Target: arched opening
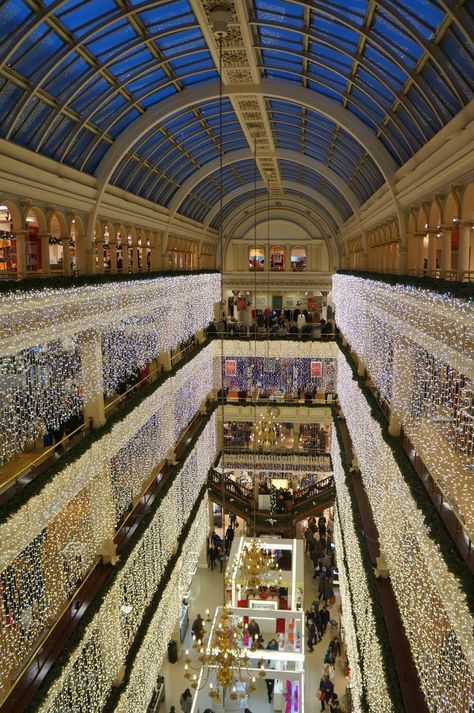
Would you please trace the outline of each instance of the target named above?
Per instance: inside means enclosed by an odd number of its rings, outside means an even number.
[[[254,271],[263,271],[265,264],[265,253],[263,247],[259,247],[255,248],[253,247],[249,249],[249,270]]]
[[[6,201],[0,205],[0,272],[15,272],[16,268],[16,244],[14,232],[20,229],[19,215],[14,216],[16,212],[16,206]]]
[[[301,246],[291,246],[291,270],[294,272],[298,272],[305,271],[307,266],[307,261],[306,248]]]
[[[285,264],[285,250],[284,246],[278,245],[280,246],[272,246],[270,250],[270,271],[283,271]]]

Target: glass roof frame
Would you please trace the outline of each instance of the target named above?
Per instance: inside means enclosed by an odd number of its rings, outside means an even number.
[[[297,139],[302,141],[304,132],[306,142],[312,143],[314,141],[313,136],[317,139],[327,139],[328,143],[328,153],[331,151],[331,145],[335,140],[334,135],[335,131],[327,129],[322,125],[316,129],[306,123],[306,126],[298,128],[305,129]],[[277,142],[281,134],[288,134],[288,136],[293,137],[295,128],[290,122],[279,119],[278,128],[274,129],[275,122],[273,118],[274,113],[278,114],[281,112],[270,107],[271,116],[269,117],[270,123],[274,132],[274,137]],[[338,133],[336,140],[338,148],[343,156],[353,165],[355,170],[361,158],[355,160],[351,153],[351,148],[347,142],[346,134]],[[375,191],[380,185],[380,181],[374,180],[379,177],[373,173],[373,165],[366,167],[371,174],[372,182],[364,174],[364,179]],[[332,160],[336,165],[340,166],[340,159],[332,156],[326,162],[327,166]],[[362,150],[362,156],[369,156],[359,143],[358,145]],[[341,178],[347,180],[345,173],[340,173]],[[301,123],[305,120],[303,116],[297,117]],[[338,126],[336,123],[335,127],[337,130]],[[380,178],[384,179],[380,173]]]
[[[208,125],[209,119],[213,119],[218,114],[199,118],[195,115],[194,120],[186,123],[186,129],[196,125],[196,130],[187,135],[186,139],[195,138],[200,139],[191,147],[185,146],[176,140],[176,144],[172,144],[172,137],[162,132],[167,131],[166,121],[152,133],[143,138],[141,143],[148,143],[153,137],[161,134],[162,138],[147,156],[142,157],[148,164],[153,162],[155,153],[163,150],[167,143],[166,149],[160,158],[160,162],[156,164],[155,168],[163,173],[169,173],[172,179],[171,170],[174,162],[180,159],[177,157],[160,170],[160,166],[179,146],[184,153],[190,153],[195,161],[200,165],[207,162],[200,159],[206,154],[199,149],[206,142],[213,141],[217,152],[223,148],[219,146],[219,138],[213,134],[215,127]],[[233,119],[227,123],[224,119],[223,126],[232,126],[232,130],[226,133],[226,144],[232,134],[240,134],[243,146],[248,147],[247,141],[240,125],[236,126],[239,122],[232,108],[226,113]],[[126,182],[120,181],[119,175],[124,171],[127,164],[132,160],[133,156],[129,155],[124,163],[123,167],[119,166],[118,171],[114,174],[113,183],[127,190],[131,177]],[[201,110],[201,105],[196,105],[195,107],[186,109],[183,113],[193,113]],[[175,113],[169,120],[169,124],[176,120],[177,116]],[[134,149],[136,155],[140,156],[140,147]],[[153,172],[153,167],[150,167],[149,172]],[[211,132],[212,139],[208,132]]]
[[[189,210],[190,198],[193,196],[202,200],[208,204],[210,208],[215,204],[218,197],[219,187],[219,182],[218,178],[219,170],[217,167],[212,173],[205,177],[196,185],[183,202],[179,212],[195,219],[195,216],[190,215]],[[334,202],[340,204],[343,208],[343,212],[347,215],[351,215],[353,211],[348,202],[335,186],[316,170],[304,166],[300,166],[296,161],[291,161],[287,159],[282,160],[296,168],[294,169],[316,174],[319,182],[326,182],[337,195],[337,201]],[[253,177],[254,167],[252,158],[246,158],[235,162],[227,167],[234,166],[245,163],[249,170],[247,175],[241,183],[241,186],[249,185],[253,185]],[[303,184],[310,190],[315,190],[315,186],[309,182]],[[223,183],[225,192],[230,192],[228,189],[228,180],[224,179]],[[242,172],[237,169],[242,178]],[[327,198],[332,201],[332,196]],[[215,190],[216,196],[212,195]],[[231,190],[239,186],[234,186]]]
[[[82,49],[84,52],[84,45],[107,26],[111,26],[111,32],[115,32],[117,28],[112,26],[117,22],[141,11],[141,9],[135,7],[131,9],[122,8],[116,17],[111,18],[110,13],[104,13],[107,20],[104,24],[95,26],[90,34],[80,37],[78,41],[72,44],[65,44],[63,53],[58,53],[58,57],[48,70],[35,82],[30,91],[25,93],[24,104],[37,95],[42,86],[48,81],[66,58]],[[61,102],[58,111],[64,110],[76,97],[93,78],[102,76],[102,73],[112,65],[123,59],[132,51],[131,56],[136,48],[143,50],[144,42],[154,42],[158,39],[176,34],[176,28],[170,28],[144,38],[137,35],[136,39],[128,46],[123,47],[116,53],[111,56],[106,62],[98,63],[96,67],[91,65],[92,72],[83,74],[84,79],[73,93],[65,102]],[[126,82],[111,88],[111,93],[115,94],[132,81],[136,81],[142,74],[138,73]],[[197,21],[182,27],[178,31],[193,30],[201,30]],[[173,58],[163,58],[159,66],[155,61],[153,69],[157,69],[160,65],[178,57],[173,55]],[[150,9],[157,3],[145,2],[145,6]],[[16,111],[20,113],[23,107],[19,106]],[[40,17],[41,23],[45,20]],[[92,57],[97,60],[96,56]]]
[[[353,85],[371,101],[378,106],[384,116],[378,124],[370,114],[370,109],[364,105],[345,89],[344,92],[323,81],[318,77],[305,72],[302,65],[301,71],[288,67],[284,69],[267,64],[263,61],[257,64],[261,72],[276,72],[283,73],[307,80],[324,88],[336,94],[353,105],[367,119],[365,123],[373,126],[375,130],[383,134],[386,140],[391,146],[400,164],[405,161],[400,146],[395,145],[394,140],[388,132],[384,123],[385,119],[391,122],[408,149],[409,155],[413,155],[423,143],[418,142],[418,146],[414,145],[414,139],[408,127],[404,125],[400,118],[392,113],[393,105],[388,110],[377,100],[359,85],[355,79],[346,77],[342,73],[340,76]],[[413,119],[413,108],[420,114],[415,104],[409,112],[407,103],[395,95],[393,104],[399,102],[407,112],[422,135],[425,142],[429,140],[425,128],[421,127],[419,119]],[[334,68],[314,60],[309,56],[298,55],[285,49],[272,48],[272,52],[289,55],[298,56],[314,66],[320,66],[337,74]],[[439,126],[432,129],[433,134],[444,125],[444,121],[440,121]],[[255,49],[265,51],[266,48],[257,45]],[[425,119],[425,125],[430,123]],[[435,110],[436,117],[439,111]],[[366,72],[367,67],[363,67]]]
[[[113,121],[108,124],[105,128],[101,130],[95,141],[91,146],[81,166],[81,170],[97,147],[97,144],[109,133],[110,129],[124,117],[131,109],[135,108],[140,101],[154,93],[159,89],[164,89],[172,85],[177,81],[180,81],[189,77],[194,77],[201,74],[209,74],[209,68],[203,68],[184,73],[178,77],[168,79],[160,85],[155,85],[152,91],[142,96],[124,107],[123,111],[119,112],[118,116],[115,116]],[[80,129],[85,127],[83,122],[76,130],[75,133],[70,139],[68,147],[61,159],[61,162],[65,160],[67,152],[79,133]]]
[[[151,172],[155,170],[163,174],[167,174],[176,162],[180,160],[183,156],[189,156],[190,163],[195,163],[202,165],[199,159],[201,153],[196,153],[195,149],[202,145],[203,142],[199,142],[196,146],[193,146],[193,150],[186,148],[181,144],[172,142],[172,137],[165,137],[169,140],[167,146],[165,142],[160,142],[159,147],[163,149],[166,145],[166,149],[162,156],[159,163],[153,164],[153,156],[159,148],[153,150],[149,157],[141,157],[136,150],[133,154],[139,156],[144,163],[151,164],[149,171]],[[127,187],[133,178],[134,170],[126,181],[119,182],[118,178],[113,181],[114,184],[124,188],[124,190],[128,190]],[[172,161],[163,166],[164,161],[173,155]],[[213,141],[203,128],[201,133],[205,131],[207,141]],[[127,165],[134,158],[131,155],[125,165]],[[176,148],[182,152],[176,156]],[[215,147],[218,152],[219,149],[216,142]],[[121,174],[125,167],[121,170]],[[216,141],[214,136],[214,142]],[[170,172],[170,178],[172,177]]]
[[[389,21],[397,32],[399,28],[393,24],[393,20],[400,25],[403,32],[411,38],[428,56],[444,77],[452,92],[462,106],[464,102],[462,87],[463,81],[457,72],[460,81],[457,85],[453,80],[451,66],[447,66],[445,59],[441,52],[437,52],[435,43],[426,41],[415,27],[413,21],[411,25],[398,10],[396,4],[391,0],[376,0],[376,7],[379,8],[389,16]],[[361,36],[369,43],[376,43],[377,39],[375,34],[365,30],[363,24],[359,26],[349,20],[347,15],[342,14],[334,4],[325,0],[285,0],[291,5],[298,5],[311,11],[315,14],[319,13],[329,21],[335,21]],[[390,50],[394,48],[388,41],[384,52],[393,63],[398,64],[396,57]],[[260,24],[253,14],[249,21],[249,25]],[[406,73],[406,69],[401,64],[400,68]],[[409,77],[415,81],[415,77]],[[292,31],[296,30],[292,27]]]
[[[161,70],[168,65],[185,57],[204,52],[209,57],[209,66],[197,70],[191,65],[191,70],[172,76],[160,83],[152,82],[150,91],[143,93],[133,101],[126,99],[118,114],[112,113],[111,120],[102,128],[94,127],[97,131],[97,138],[93,141],[80,166],[80,171],[84,169],[100,141],[104,139],[113,126],[121,121],[133,109],[144,111],[138,104],[158,91],[193,76],[215,70],[214,62],[200,30],[199,25],[196,21],[190,24],[171,27],[143,38],[139,36],[128,45],[112,55],[103,63],[98,61],[97,56],[92,56],[96,66],[92,66],[92,72],[86,72],[80,80],[75,92],[57,106],[53,107],[53,112],[48,125],[55,127],[53,118],[65,110],[84,87],[101,79],[104,71],[121,60],[136,53],[137,48],[141,51],[152,42],[188,31],[196,30],[200,33],[203,46],[196,49],[186,50],[171,56],[164,56],[159,60],[150,60],[149,64],[144,68],[139,65],[121,82],[114,77],[114,82],[95,105],[93,111],[87,114],[87,104],[78,115],[83,119],[78,122],[68,141],[64,140],[64,147],[59,158],[61,162],[65,161],[72,146],[78,139],[82,131],[93,121],[93,117],[104,108],[109,100],[127,91],[127,86],[152,73]],[[30,92],[25,92],[18,103],[25,108],[31,99],[37,95],[39,89],[54,74],[66,57],[73,55],[79,58],[78,49],[86,49],[86,43],[102,32],[101,39],[108,35],[102,31],[109,26],[111,33],[116,31],[118,23],[147,9],[155,9],[156,3],[146,2],[141,5],[111,15],[109,11],[102,16],[106,19],[100,24],[95,23],[90,32],[81,37],[73,44],[65,43],[63,52],[58,53],[57,59],[39,81],[35,84]],[[47,130],[36,150],[39,152],[51,133]],[[10,135],[15,129],[16,121],[9,131]],[[162,53],[159,48],[155,47],[156,52]],[[163,6],[172,4],[163,2]]]
[[[368,107],[366,107],[351,94],[347,94],[347,90],[342,91],[303,69],[299,71],[288,68],[284,69],[264,63],[257,66],[263,71],[282,71],[306,79],[327,89],[351,103],[372,123],[373,119],[368,112]],[[412,145],[413,138],[408,129],[396,115],[391,116],[389,111],[377,100],[366,91],[363,84],[360,84],[355,78],[350,80],[351,84],[355,87],[371,101],[379,107],[384,118],[392,122],[405,141],[412,153],[418,149]],[[400,101],[413,120],[426,142],[429,138],[419,120],[413,116],[413,112],[407,102],[400,98],[391,90],[393,94],[393,102]],[[310,56],[303,58],[311,65],[320,66],[337,74],[347,82],[347,76],[314,59]],[[302,57],[286,49],[272,48],[272,52]],[[393,144],[382,122],[381,126],[376,124],[378,130],[384,134],[389,142]],[[264,50],[264,47],[256,46],[257,50]],[[393,146],[395,152],[399,154],[397,146]]]

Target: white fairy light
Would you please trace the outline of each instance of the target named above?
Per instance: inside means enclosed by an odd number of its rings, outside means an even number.
[[[366,368],[371,379],[398,419],[434,479],[472,538],[474,533],[474,416],[473,408],[474,386],[474,362],[472,346],[474,342],[474,303],[410,287],[387,285],[376,281],[335,274],[333,295],[336,305],[337,322],[343,334]]]
[[[450,572],[436,544],[431,538],[422,514],[418,509],[389,447],[383,439],[380,427],[371,416],[369,405],[358,385],[352,378],[352,371],[341,354],[338,367],[338,395],[351,437],[354,450],[379,534],[380,547],[387,561],[391,581],[425,696],[433,710],[468,710],[473,701],[469,699],[474,689],[474,643],[472,635],[473,622],[458,580]]]
[[[125,383],[164,351],[175,347],[207,326],[213,317],[213,303],[219,299],[220,274],[192,275],[169,277],[66,289],[46,289],[28,292],[13,292],[0,295],[0,433],[0,465],[8,461],[48,431],[59,431],[72,416],[81,416],[85,394],[89,399],[102,394],[110,395],[116,387]],[[102,347],[103,375],[90,373],[81,365],[82,335],[94,332]]]
[[[342,556],[342,542],[341,525],[337,505],[335,509],[334,532],[334,539],[336,550],[339,554],[337,562],[339,585],[339,589],[342,609],[341,614],[342,629],[344,633],[344,639],[346,646],[348,663],[350,670],[351,698],[352,698],[355,711],[361,711],[362,679],[362,674],[360,668],[357,645],[357,636],[355,624],[355,615],[352,608],[350,596],[348,577],[349,573],[346,569]]]
[[[382,646],[377,634],[375,617],[371,604],[372,600],[367,581],[367,577],[355,529],[353,508],[345,480],[345,474],[342,466],[337,437],[333,432],[331,453],[337,496],[336,521],[335,519],[336,552],[342,553],[344,550],[348,566],[347,576],[352,594],[352,622],[349,629],[350,646],[349,650],[351,671],[354,666],[356,691],[360,705],[361,685],[365,687],[369,709],[389,712],[393,710],[383,666]],[[343,611],[346,606],[351,607],[347,589],[345,593],[346,598],[342,600]],[[358,665],[357,649],[355,645],[356,638],[360,650],[361,670]],[[350,618],[346,615],[345,622]]]
[[[215,457],[215,416],[201,434],[192,453],[186,460],[170,490],[160,505],[149,526],[135,545],[98,611],[87,628],[83,637],[61,673],[48,692],[47,698],[39,709],[40,713],[60,712],[68,699],[70,708],[78,709],[83,705],[93,712],[102,710],[114,681],[137,631],[144,613],[156,590],[166,565],[175,550],[176,540],[189,516],[201,484],[205,481],[210,464]],[[208,496],[203,499],[169,583],[154,615],[146,637],[134,662],[131,681],[125,695],[140,698],[141,682],[135,679],[145,679],[145,689],[148,696],[150,681],[150,666],[155,673],[152,686],[156,683],[156,668],[161,665],[167,643],[178,618],[180,600],[176,593],[188,587],[203,543],[207,534]],[[160,636],[155,630],[160,626]]]
[[[0,579],[4,591],[3,624],[3,655],[0,667],[0,682],[5,681],[18,666],[52,617],[61,609],[89,568],[104,542],[113,537],[118,520],[142,489],[153,470],[175,444],[172,413],[174,409],[173,393],[176,376],[169,379],[108,433],[95,443],[76,461],[59,472],[38,496],[29,499],[16,514],[0,527],[0,537],[7,545],[2,549]],[[176,538],[176,527],[184,525],[194,504],[195,493],[206,476],[216,451],[215,418],[213,414],[195,448],[168,495],[167,515],[174,524],[166,552],[171,552]],[[179,380],[195,379],[193,363],[188,363],[177,373],[186,372]],[[212,344],[208,344],[203,351],[212,377]],[[164,561],[165,548],[162,536],[163,553],[153,553],[156,561]],[[213,385],[202,380],[201,387],[208,394]],[[19,622],[28,623],[27,634],[21,629]],[[127,627],[132,626],[134,614],[127,618]],[[147,572],[153,572],[150,562]],[[143,581],[133,576],[132,581]],[[184,417],[180,415],[180,426]]]

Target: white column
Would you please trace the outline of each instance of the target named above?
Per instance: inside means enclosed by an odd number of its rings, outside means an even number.
[[[51,272],[50,260],[49,251],[49,243],[50,233],[45,232],[41,232],[38,236],[40,238],[41,260],[41,270],[45,276],[50,276]]]
[[[116,274],[117,272],[117,242],[114,240],[109,240],[109,246],[111,254],[111,265],[110,269],[112,274]]]
[[[25,277],[26,273],[26,249],[27,231],[18,231],[14,234],[16,243],[16,253],[17,275],[17,279],[21,280]]]
[[[104,241],[100,238],[96,238],[95,245],[97,258],[97,262],[96,269],[98,274],[102,274],[104,271]]]
[[[460,227],[460,236],[458,252],[457,275],[457,279],[462,282],[465,278],[465,273],[469,271],[470,265],[470,248],[471,224],[462,224]]]
[[[434,272],[436,269],[437,245],[437,234],[430,232],[428,236],[428,254],[427,258],[428,260],[427,267],[428,273]]]
[[[79,346],[80,344],[81,361],[83,376],[84,418],[85,423],[91,417],[93,421],[93,427],[97,428],[105,424],[103,371],[101,333],[93,330],[88,330],[80,335]]]
[[[441,278],[449,277],[448,273],[451,269],[451,231],[443,231],[441,238]]]
[[[291,272],[291,245],[285,245],[285,260],[284,267],[285,271]]]
[[[130,265],[129,258],[129,253],[128,238],[125,236],[121,236],[122,261],[122,274],[128,274]]]
[[[61,240],[63,252],[63,274],[68,277],[71,273],[70,249],[69,245],[70,241],[70,236],[61,236],[60,240]]]

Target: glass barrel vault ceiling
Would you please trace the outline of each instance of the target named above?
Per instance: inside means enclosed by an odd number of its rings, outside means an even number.
[[[91,174],[119,135],[145,111],[192,85],[218,78],[216,69],[197,19],[187,1],[103,0],[6,0],[0,4],[0,136]],[[286,2],[282,0],[254,0],[247,8],[257,63],[262,77],[297,84],[329,98],[367,125],[400,166],[471,100],[473,84],[473,0],[448,4],[445,0],[313,0],[309,2]],[[111,178],[114,184],[166,207],[180,185],[201,166],[227,152],[248,147],[230,100],[224,102],[224,139],[220,148],[217,102],[208,102],[204,101],[191,109],[178,111],[131,147]],[[384,183],[374,161],[350,134],[328,118],[283,99],[266,98],[266,106],[276,148],[304,154],[329,167],[345,181],[361,203]],[[282,179],[302,182],[325,196],[345,218],[352,212],[338,191],[314,172],[281,160]],[[200,221],[216,199],[216,174],[197,185],[179,209],[188,216]],[[225,191],[253,181],[252,161],[225,168]]]

